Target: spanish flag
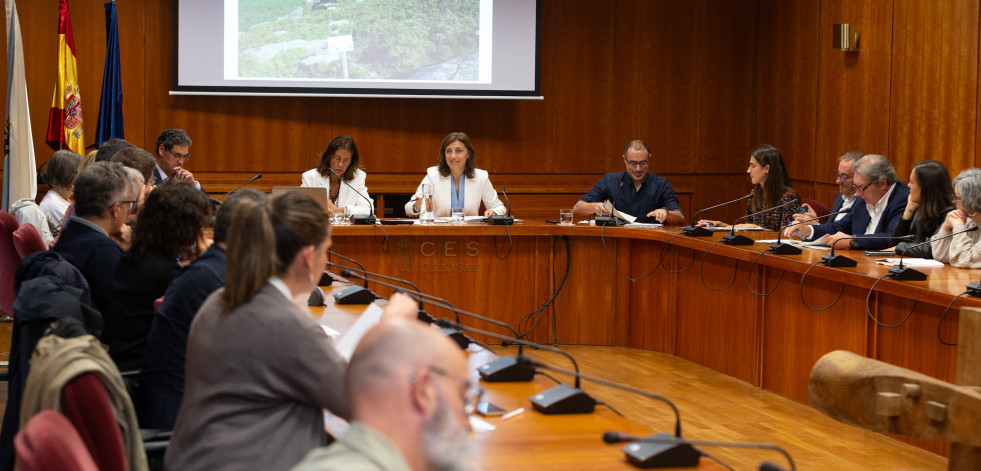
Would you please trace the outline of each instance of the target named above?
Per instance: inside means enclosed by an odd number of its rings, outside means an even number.
[[[47,143],[56,150],[63,149],[69,149],[81,155],[85,155],[83,140],[83,129],[81,101],[77,76],[76,56],[67,0],[59,0],[59,40],[58,79],[55,89],[49,119],[47,135]]]

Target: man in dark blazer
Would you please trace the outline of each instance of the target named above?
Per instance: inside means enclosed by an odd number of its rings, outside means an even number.
[[[79,270],[89,284],[93,306],[104,313],[112,283],[112,274],[122,254],[122,247],[110,237],[119,234],[128,214],[135,206],[138,195],[130,195],[127,174],[122,164],[115,162],[95,162],[77,175],[74,186],[75,209],[52,250],[63,256]]]
[[[806,240],[822,240],[825,244],[840,249],[850,248],[854,249],[873,250],[894,246],[896,242],[890,239],[894,228],[903,212],[909,195],[909,188],[899,180],[896,171],[884,156],[869,154],[857,161],[853,166],[854,172],[852,180],[858,198],[852,207],[852,211],[837,221],[811,226],[790,226],[783,232],[788,238],[799,229]],[[864,236],[857,239],[849,239],[854,236]]]
[[[855,193],[855,189],[853,183],[853,167],[855,162],[862,158],[865,154],[859,151],[849,151],[838,158],[839,162],[836,172],[836,183],[839,187],[839,191],[836,195],[830,210],[831,215],[841,210],[852,208],[858,197]],[[808,209],[803,213],[793,215],[794,221],[808,221],[806,224],[814,225],[819,224],[823,221],[828,222],[840,220],[847,215],[844,213],[829,217],[832,219],[823,218],[818,221],[816,212],[807,204],[802,204]]]
[[[200,190],[201,184],[195,180],[193,174],[182,166],[191,158],[189,151],[192,141],[183,129],[171,128],[163,131],[156,141],[156,166],[153,173],[155,184],[161,183],[166,180],[173,178],[189,180]]]

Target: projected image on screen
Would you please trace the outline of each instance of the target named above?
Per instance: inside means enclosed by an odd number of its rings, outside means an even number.
[[[490,43],[481,51],[481,26],[490,31],[490,18],[481,18],[481,0],[226,0],[226,18],[225,25],[238,24],[237,51],[226,50],[225,79],[348,80],[384,80],[438,82],[488,82],[491,75],[489,57]]]

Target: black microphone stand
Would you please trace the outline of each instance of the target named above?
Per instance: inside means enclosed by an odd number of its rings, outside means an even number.
[[[823,264],[830,267],[853,267],[857,266],[857,261],[841,255],[835,254],[835,244],[831,244],[831,253],[824,255],[819,263]],[[902,236],[898,237],[888,236],[873,236],[869,237],[857,236],[843,238],[838,240],[877,239],[909,240],[914,236]]]
[[[618,199],[619,195],[622,191],[623,185],[622,176],[621,181],[611,206],[611,216],[602,216],[602,215],[594,217],[594,224],[597,226],[620,226],[619,218],[614,215],[615,208],[615,204]]]
[[[360,197],[368,202],[370,213],[369,215],[357,214],[351,216],[352,223],[355,225],[374,225],[376,221],[374,204],[371,200],[360,193],[351,185],[337,174],[332,168],[328,168],[328,170],[333,176],[337,177],[342,184],[346,185]]]
[[[781,242],[781,236],[784,229],[796,225],[800,225],[811,221],[844,213],[850,212],[851,208],[846,208],[839,211],[825,215],[789,224],[781,228],[778,232],[778,238],[776,242],[771,244],[771,250],[774,254],[787,255],[795,255],[803,253],[801,249],[791,244],[786,244]]]
[[[722,240],[725,244],[729,245],[746,246],[755,244],[755,240],[741,235],[735,234],[736,225],[738,221],[746,219],[750,217],[785,207],[798,202],[792,201],[787,203],[762,210],[742,217],[733,222],[731,232],[723,236]]]
[[[379,297],[367,288],[366,280],[362,286],[353,286],[333,294],[336,303],[344,305],[349,304],[369,304]],[[360,262],[327,249],[327,253],[359,266],[363,272],[367,273],[363,266]],[[328,261],[327,263],[332,266],[338,266]]]
[[[226,197],[240,189],[245,186],[261,178],[262,178],[262,174],[258,172],[253,178],[238,186],[232,190],[220,196],[216,199],[220,203]]]
[[[642,468],[661,467],[680,467],[684,465],[671,465],[665,460],[670,458],[663,455],[663,451],[658,450],[665,445],[674,445],[679,443],[679,438],[662,433],[644,438],[608,431],[603,434],[603,441],[608,444],[627,442],[633,442],[622,449],[630,462]],[[771,450],[782,454],[790,466],[790,470],[796,470],[795,462],[786,450],[776,445],[765,443],[749,443],[696,440],[682,440],[686,444],[692,446]],[[663,445],[660,447],[649,447],[648,444],[657,445]],[[697,450],[698,454],[704,454]],[[765,469],[762,465],[760,469]],[[697,463],[689,466],[695,466]]]
[[[697,223],[696,216],[702,212],[737,202],[752,198],[753,194],[752,193],[731,201],[726,202],[707,208],[702,209],[693,214],[690,225],[683,227],[682,234],[693,237],[709,237],[714,233],[704,227],[694,225]]]
[[[915,247],[931,243],[935,240],[939,240],[951,237],[958,234],[976,231],[980,228],[977,226],[973,226],[966,229],[952,233],[936,239],[929,239],[923,242],[915,244],[910,246],[900,255],[899,264],[890,268],[888,275],[892,278],[901,281],[922,281],[927,279],[927,275],[924,273],[907,266],[903,266],[903,259],[906,253],[911,249]]]
[[[488,217],[488,222],[493,225],[510,225],[514,223],[514,218],[511,214],[511,206],[507,195],[504,186],[502,186],[501,191],[505,198],[507,205],[508,212],[507,215],[492,215]]]

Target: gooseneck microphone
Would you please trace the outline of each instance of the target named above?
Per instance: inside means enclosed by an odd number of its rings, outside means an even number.
[[[955,235],[970,232],[976,231],[980,228],[977,226],[973,226],[966,229],[959,231],[937,238],[928,238],[928,240],[909,246],[900,257],[898,265],[891,267],[888,274],[891,278],[902,281],[921,281],[926,280],[927,276],[926,274],[907,266],[903,266],[903,259],[905,255],[910,249],[937,241],[952,237]]]
[[[821,261],[818,262],[830,267],[852,267],[857,266],[857,261],[844,256],[835,254],[835,244],[832,244],[830,253],[823,256]],[[911,235],[905,236],[856,236],[839,239],[839,241],[844,240],[873,239],[886,239],[899,241],[910,240],[915,237]]]
[[[460,329],[468,332],[487,336],[501,340],[563,355],[570,360],[575,370],[574,374],[576,386],[572,387],[562,384],[536,394],[529,398],[535,410],[544,414],[592,413],[597,401],[580,389],[580,378],[587,378],[580,374],[578,364],[572,356],[563,350],[531,342],[517,338],[511,338],[498,334],[462,325],[445,318],[438,319],[438,326]],[[530,361],[528,357],[521,356],[517,361],[530,366]]]
[[[613,431],[608,431],[603,434],[602,440],[608,444],[631,442],[624,450],[629,460],[636,465],[642,467],[680,467],[686,465],[676,465],[670,466],[664,461],[669,457],[661,451],[652,455],[651,450],[647,445],[675,445],[679,443],[679,439],[663,433],[644,438]],[[795,463],[789,453],[783,448],[773,444],[763,443],[728,442],[696,440],[682,440],[686,445],[693,446],[770,450],[781,453],[787,461],[792,471],[796,470]],[[771,463],[762,463],[759,469],[764,470],[777,470],[782,469]],[[697,465],[697,459],[695,463],[687,466],[693,466]],[[634,458],[643,460],[638,463]],[[703,454],[699,451],[695,450],[699,455]]]
[[[373,225],[376,221],[374,204],[371,200],[362,194],[346,181],[337,174],[333,169],[328,167],[330,174],[338,178],[342,184],[346,185],[360,197],[368,202],[370,213],[370,215],[356,214],[351,217],[353,224],[358,225]]]
[[[504,196],[507,206],[508,211],[507,215],[499,215],[495,214],[490,216],[487,221],[493,225],[510,225],[514,223],[514,218],[511,214],[511,206],[507,195],[504,186],[502,186],[501,191]]]
[[[731,226],[731,232],[723,236],[722,241],[728,245],[754,245],[756,241],[745,236],[735,234],[736,225],[739,221],[761,214],[786,207],[792,204],[797,204],[797,201],[792,201],[779,205],[737,218]]]
[[[218,197],[219,204],[223,199],[247,185],[263,177],[261,173],[257,173],[254,177],[242,184],[236,187],[232,190]]]
[[[826,215],[795,222],[779,228],[777,241],[771,244],[771,251],[776,254],[787,255],[796,255],[802,253],[801,249],[790,244],[781,243],[781,236],[784,229],[791,226],[804,224],[804,223],[840,214],[845,214],[850,212],[852,208],[847,208]]]
[[[379,297],[367,288],[367,281],[361,287],[356,285],[333,294],[336,304],[369,304]],[[363,265],[359,262],[355,260],[327,249],[327,253],[359,266],[363,272],[366,272]],[[328,261],[327,264],[334,266],[338,266]]]
[[[621,177],[621,181],[616,194],[613,200],[611,207],[611,216],[602,216],[602,215],[594,217],[594,224],[597,226],[619,226],[619,219],[614,214],[615,209],[616,211],[615,205],[622,190],[624,184]]]
[[[730,204],[752,198],[754,194],[750,193],[748,195],[723,203],[696,211],[692,217],[691,223],[683,228],[682,233],[688,236],[699,237],[707,237],[712,235],[712,231],[700,226],[696,226],[697,220],[696,216],[702,212],[709,210],[714,209]]]

